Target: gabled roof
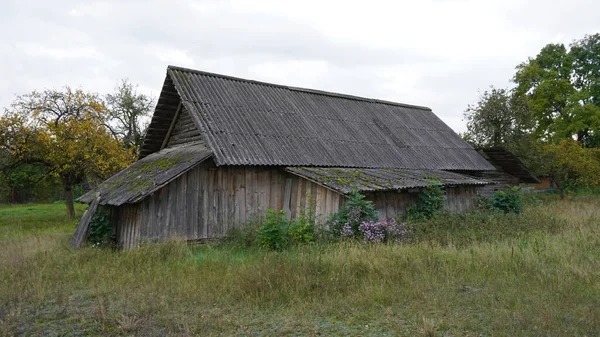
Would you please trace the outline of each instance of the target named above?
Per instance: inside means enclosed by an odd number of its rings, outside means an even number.
[[[285,170],[289,172],[318,183],[344,194],[354,191],[393,191],[424,187],[434,184],[439,184],[443,186],[474,185],[485,185],[494,183],[451,172],[436,170],[379,169],[326,168],[320,167],[287,167]]]
[[[141,152],[141,158],[159,150],[169,127],[169,123],[181,103],[186,108],[199,129],[206,144],[212,152],[217,165],[259,165],[388,168],[449,170],[494,170],[493,166],[438,118],[429,108],[333,93],[265,83],[176,67],[169,66],[161,95]]]
[[[141,200],[150,194],[164,186],[210,156],[211,152],[198,142],[175,147],[167,148],[144,157],[125,169],[113,176],[79,198],[80,202],[89,203],[94,199],[96,192],[100,192],[100,204],[118,206],[127,203],[134,203]]]
[[[519,158],[509,151],[502,147],[497,146],[495,147],[481,149],[487,159],[495,166],[513,176],[519,178],[522,183],[540,183],[539,179],[535,176]]]

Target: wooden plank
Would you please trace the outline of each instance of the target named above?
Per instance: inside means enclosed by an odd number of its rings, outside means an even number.
[[[240,188],[239,203],[240,208],[239,213],[239,220],[240,224],[246,224],[249,220],[247,217],[246,204],[247,206],[247,193],[245,177],[245,168],[235,168],[238,171],[239,177]]]
[[[233,176],[233,220],[234,225],[240,224],[240,204],[242,199],[241,196],[241,175],[238,168],[234,168],[230,171]]]
[[[337,193],[332,191],[332,197],[333,195],[332,201],[331,214],[333,214],[339,211],[341,201],[343,198],[343,196]]]
[[[177,236],[180,237],[184,236],[187,240],[188,237],[187,232],[188,225],[187,220],[187,197],[188,183],[187,174],[183,174],[177,179],[178,191],[178,227]]]
[[[162,189],[158,190],[159,194],[158,193],[157,206],[156,204],[157,210],[157,223],[160,227],[156,231],[158,237],[165,238],[166,232],[166,215],[165,211],[167,202],[168,201],[167,197],[167,193],[168,189],[164,187]]]
[[[166,239],[171,239],[173,235],[175,235],[176,231],[177,215],[177,185],[174,180],[168,185],[169,193],[168,213],[167,234]]]
[[[178,105],[177,109],[174,115],[166,135],[164,139],[160,148],[160,150],[164,149],[166,145],[167,145],[172,132],[181,111],[182,107],[182,102],[180,101]]]
[[[283,209],[282,186],[281,179],[282,181],[282,173],[278,170],[274,170],[271,172],[270,185],[269,203],[269,207],[277,211],[278,211]]]
[[[302,178],[298,178],[297,182],[297,186],[296,193],[297,194],[296,203],[293,207],[293,211],[292,216],[293,218],[298,217],[304,205],[306,196],[306,190],[305,186],[306,180]]]
[[[223,169],[220,166],[217,170],[217,178],[216,182],[217,198],[216,216],[215,227],[215,235],[218,236],[222,235],[225,228],[224,224],[225,220],[224,214],[226,213],[226,204],[224,198],[224,194],[226,193],[224,180],[225,180]]]
[[[140,222],[139,235],[141,237],[148,237],[149,235],[148,230],[149,230],[148,226],[149,214],[150,213],[149,206],[149,198],[147,198],[140,202],[141,208],[141,212],[140,210],[141,215],[140,218],[141,218]]]
[[[269,204],[270,186],[270,174],[269,170],[261,169],[257,172],[257,182],[258,204],[258,210],[260,214],[264,214],[269,207],[268,202]]]
[[[133,237],[134,239],[134,225],[135,217],[134,210],[133,206],[129,204],[127,214],[128,212],[128,249],[132,249],[134,246]]]
[[[292,178],[291,190],[290,207],[290,217],[294,217],[296,212],[298,200],[299,193],[298,190],[298,185],[301,178],[294,176]]]
[[[189,184],[187,202],[187,225],[188,237],[191,239],[198,239],[198,227],[197,223],[198,205],[198,176],[197,167],[188,172],[188,182]]]
[[[147,215],[148,223],[145,225],[148,227],[147,234],[148,238],[152,239],[156,238],[156,213],[157,215],[156,208],[156,203],[157,193],[155,193],[147,198],[148,206],[148,217]]]
[[[256,219],[262,220],[264,216],[264,213],[260,211],[259,206],[259,195],[258,172],[258,167],[253,167],[250,169],[251,173],[251,184],[252,182],[251,189],[251,210],[252,216]]]
[[[210,207],[210,211],[208,231],[208,238],[214,238],[216,233],[215,233],[217,218],[217,209],[219,201],[218,198],[218,192],[217,171],[216,167],[209,169],[209,188],[210,196],[209,194]]]
[[[323,212],[324,207],[326,202],[326,191],[322,191],[323,187],[319,186],[317,186],[316,190],[316,194],[314,198],[315,200],[315,204],[314,215],[317,222],[322,222]],[[308,212],[304,215],[308,216]]]
[[[88,208],[84,213],[79,223],[71,240],[71,247],[76,248],[81,247],[87,236],[87,234],[91,220],[97,209],[100,199],[99,193],[96,193],[96,198],[92,202]]]
[[[324,221],[322,222],[326,222],[329,217],[331,213],[332,205],[332,199],[333,197],[332,193],[329,189],[325,189],[324,204],[323,215]]]
[[[292,178],[286,178],[285,183],[284,191],[283,204],[283,209],[288,220],[291,219],[292,214],[291,209],[292,187]]]
[[[252,167],[247,167],[245,172],[246,192],[246,221],[253,221],[258,214],[256,207],[257,203],[256,178],[256,168]]]
[[[395,218],[397,214],[397,212],[395,204],[397,200],[396,195],[395,197],[395,192],[385,192],[386,215],[387,218],[390,219]]]
[[[138,204],[134,204],[135,216],[134,226],[133,247],[137,247],[140,242],[140,232],[141,224],[142,208],[142,204],[140,203],[136,203]]]
[[[306,214],[308,214],[309,210],[314,214],[316,214],[316,199],[318,192],[318,188],[322,186],[315,183],[310,182],[309,184],[311,191],[310,197],[307,197],[306,210]]]
[[[208,223],[210,214],[209,201],[209,191],[210,187],[208,186],[209,182],[209,171],[208,165],[203,165],[203,168],[201,170],[202,175],[201,178],[201,185],[202,205],[201,209],[203,214],[201,214],[202,218],[201,225],[202,223],[201,232],[202,238],[208,238]]]
[[[141,205],[142,204],[138,203],[133,205],[134,215],[133,228],[133,232],[132,245],[134,248],[137,247],[138,240],[141,214],[140,209],[141,211]]]
[[[227,222],[228,228],[232,228],[236,227],[237,223],[235,211],[235,188],[236,190],[235,181],[235,167],[229,167],[227,171],[228,181],[228,186],[227,190],[228,200],[227,199],[228,211]]]
[[[132,219],[131,208],[129,204],[126,204],[125,209],[125,214],[126,218],[124,223],[125,229],[125,239],[126,243],[125,248],[128,250],[132,248],[132,244],[131,240],[132,236]]]
[[[118,207],[112,206],[109,207],[110,211],[110,216],[112,227],[112,235],[114,235],[118,245]]]
[[[126,240],[126,248],[127,250],[131,249],[132,245],[131,244],[132,232],[131,234],[132,228],[132,219],[131,208],[129,204],[127,204],[125,213],[126,217],[125,226],[126,232],[125,236]]]

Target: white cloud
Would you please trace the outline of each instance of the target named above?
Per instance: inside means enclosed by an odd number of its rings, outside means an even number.
[[[467,105],[477,99],[479,91],[492,86],[508,87],[516,65],[534,55],[546,44],[552,42],[568,43],[577,38],[600,31],[596,13],[600,12],[600,4],[593,1],[554,1],[550,7],[545,1],[438,0],[410,1],[361,1],[321,0],[285,1],[276,0],[186,1],[85,1],[56,0],[51,2],[29,1],[4,1],[0,17],[0,30],[11,33],[0,35],[0,107],[7,106],[16,94],[38,89],[68,85],[102,93],[110,92],[120,79],[127,77],[145,91],[157,96],[164,80],[166,65],[172,64],[294,86],[300,86],[428,106],[456,130],[463,131],[462,114]]]

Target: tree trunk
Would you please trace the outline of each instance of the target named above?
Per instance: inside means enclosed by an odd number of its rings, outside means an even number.
[[[69,184],[65,184],[64,190],[65,194],[65,198],[67,210],[67,214],[69,218],[75,218],[74,202],[73,193],[73,185]]]

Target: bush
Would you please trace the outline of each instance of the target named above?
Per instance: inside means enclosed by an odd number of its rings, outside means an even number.
[[[302,217],[293,220],[289,223],[288,230],[289,237],[291,242],[301,244],[313,242],[315,238],[315,225],[314,221],[309,218]]]
[[[290,220],[286,219],[284,211],[276,211],[272,209],[267,209],[264,220],[258,221],[252,221],[246,226],[229,230],[223,242],[230,245],[235,245],[243,247],[250,247],[256,245],[266,248],[276,250],[282,250],[293,244],[304,244],[314,242],[317,234],[314,215],[309,212],[302,212],[302,215],[298,218]]]
[[[507,186],[506,190],[495,191],[493,196],[490,201],[490,206],[495,209],[499,210],[505,213],[522,213],[524,205],[523,194],[521,188],[517,186]]]
[[[289,222],[285,217],[285,212],[281,211],[277,212],[270,208],[266,213],[265,219],[258,228],[257,233],[257,239],[261,247],[263,247],[275,250],[282,250],[287,247],[290,241],[288,235],[288,231]]]
[[[432,183],[431,185],[424,188],[419,192],[417,203],[408,207],[406,211],[406,216],[408,219],[419,220],[424,220],[429,219],[440,212],[444,204],[444,189],[440,184]]]
[[[112,225],[110,221],[110,215],[108,211],[100,207],[96,211],[91,220],[89,229],[87,235],[87,240],[95,247],[101,246],[105,246],[113,244],[112,229]]]
[[[377,221],[378,217],[378,214],[372,202],[365,200],[365,196],[357,192],[349,193],[346,203],[337,213],[333,214],[328,222],[331,232],[337,237],[349,237],[347,236],[359,237],[361,233],[360,234],[359,226],[364,222],[373,221]]]

